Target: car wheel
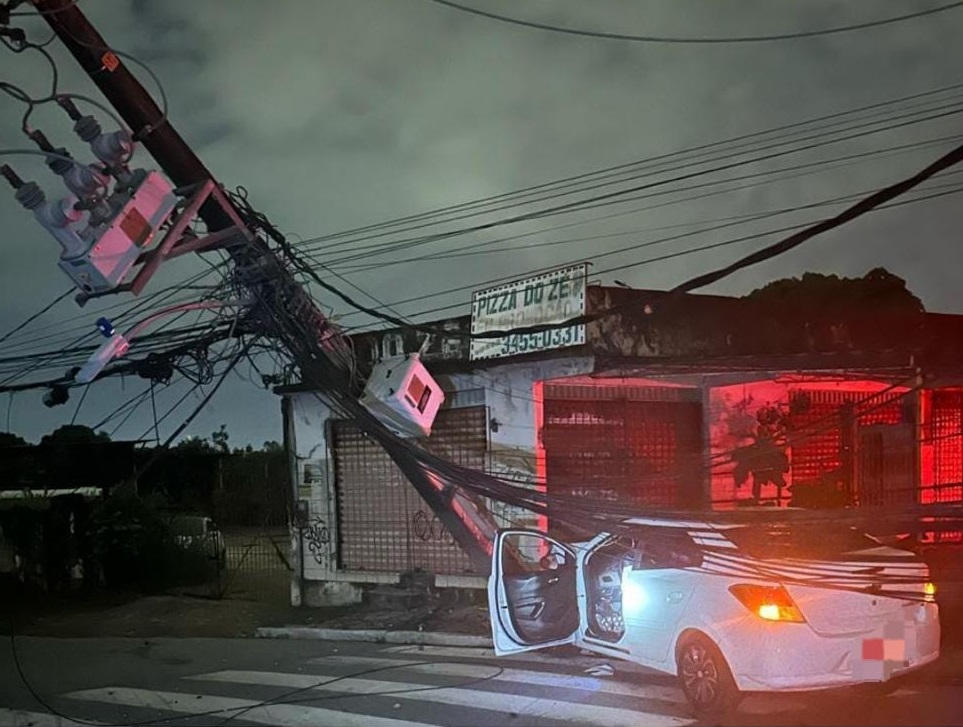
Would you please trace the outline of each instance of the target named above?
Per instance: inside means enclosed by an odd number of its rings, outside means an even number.
[[[737,686],[727,663],[720,650],[709,638],[702,634],[693,634],[680,642],[677,655],[677,673],[684,693],[697,717],[720,717],[734,709],[741,700],[742,695]]]

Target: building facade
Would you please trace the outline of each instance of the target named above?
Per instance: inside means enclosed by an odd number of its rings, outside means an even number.
[[[469,360],[468,317],[441,322],[453,336],[431,341],[421,357],[447,395],[427,445],[432,451],[458,463],[556,494],[654,507],[724,509],[749,504],[814,507],[963,501],[963,370],[957,349],[963,348],[963,317],[932,314],[881,315],[871,307],[838,315],[758,305],[754,300],[693,295],[662,300],[656,292],[589,286],[587,310],[621,310],[586,327],[584,345],[477,361]],[[314,605],[357,600],[362,584],[395,582],[404,571],[420,568],[435,575],[438,586],[483,586],[486,573],[479,573],[385,453],[352,422],[336,419],[317,394],[294,386],[280,390],[299,513],[292,539],[298,567],[292,599]],[[422,349],[424,337],[414,331],[388,330],[354,337],[359,366]],[[498,525],[538,529],[566,535],[565,524],[497,503],[488,503]],[[932,540],[959,540],[959,533],[931,533]]]

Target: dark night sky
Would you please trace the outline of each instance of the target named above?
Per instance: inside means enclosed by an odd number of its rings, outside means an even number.
[[[310,238],[955,83],[963,66],[963,9],[872,30],[789,42],[737,45],[668,45],[592,40],[516,27],[456,12],[424,0],[165,0],[82,0],[82,7],[110,43],[148,62],[168,90],[171,120],[225,185],[246,185],[254,201],[284,231]],[[822,167],[806,176],[552,232],[544,229],[570,220],[549,220],[501,230],[498,237],[535,232],[527,242],[629,233],[590,241],[400,264],[398,253],[373,259],[373,269],[337,268],[353,282],[389,302],[462,285],[464,292],[398,306],[406,314],[449,304],[451,314],[467,314],[470,291],[490,279],[581,259],[690,224],[812,202],[871,189],[910,174],[953,146],[947,141],[927,148],[870,158],[845,167]],[[714,291],[741,294],[769,280],[812,270],[857,276],[882,265],[904,278],[931,311],[963,312],[957,277],[963,266],[958,198],[954,196],[882,212],[817,239],[799,251],[733,277]],[[939,3],[916,0],[785,0],[620,0],[493,0],[483,4],[492,11],[578,27],[626,33],[721,36],[810,30],[910,12]],[[6,331],[70,286],[57,267],[58,245],[6,194],[0,194],[3,252],[0,333]],[[275,397],[251,383],[244,368],[185,433],[205,436],[225,422],[235,445],[280,438],[280,407]],[[91,329],[98,308],[80,310],[68,299],[37,322],[29,333],[0,344],[0,357],[57,348]],[[666,287],[753,249],[760,241],[597,276],[645,287]],[[37,391],[0,399],[0,417],[9,414],[10,429],[33,439],[73,418],[78,394],[65,408],[45,409]],[[956,116],[793,157],[804,162],[963,133]],[[78,423],[94,423],[145,384],[132,380],[97,385],[77,415]],[[39,56],[3,54],[2,76],[41,96],[48,86],[48,72]],[[58,108],[38,109],[32,123],[79,155],[84,152]],[[0,148],[25,148],[17,102],[0,98]],[[96,90],[54,42],[63,90],[96,96]],[[136,438],[151,427],[150,406],[144,406],[114,436]],[[197,260],[172,264],[155,286],[167,285],[204,268]],[[19,172],[57,190],[49,174],[31,159],[12,159]],[[485,238],[444,240],[420,251],[441,254]],[[179,383],[157,393],[157,409],[167,409],[187,387]],[[599,271],[656,253],[648,250],[606,258]],[[714,241],[706,235],[666,246],[665,252]],[[731,236],[767,229],[765,224],[717,233]],[[162,437],[181,421],[175,414],[161,425]],[[341,315],[351,312],[337,300],[321,298]],[[813,218],[811,211],[779,221],[784,224]],[[748,171],[766,170],[783,162],[757,164]],[[365,319],[347,315],[343,323],[356,326]],[[337,258],[350,246],[325,251]],[[33,375],[60,375],[57,367]]]

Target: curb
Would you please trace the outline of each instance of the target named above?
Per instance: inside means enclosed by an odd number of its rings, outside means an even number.
[[[255,638],[272,639],[342,641],[419,645],[493,648],[491,637],[440,632],[396,631],[366,629],[360,630],[321,628],[297,626],[285,627],[258,627],[255,633]]]

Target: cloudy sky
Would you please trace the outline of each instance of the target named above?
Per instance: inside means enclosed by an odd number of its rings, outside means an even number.
[[[582,38],[513,26],[466,14],[425,0],[81,0],[81,6],[112,46],[132,53],[152,67],[167,91],[171,121],[224,184],[246,186],[253,201],[283,230],[307,241],[347,230],[953,85],[963,64],[963,9],[858,32],[760,44],[660,44]],[[920,121],[961,104],[962,88],[875,111],[875,133],[711,175],[668,188],[673,194],[514,225],[377,254],[373,245],[411,238],[412,232],[377,238],[361,235],[307,244],[306,250],[362,289],[411,316],[438,308],[430,317],[466,314],[471,291],[491,281],[577,260],[594,260],[593,279],[661,289],[777,238],[772,236],[659,262],[639,263],[648,258],[811,220],[841,204],[811,207],[897,181],[951,148],[963,132],[958,115]],[[880,264],[906,279],[930,310],[963,313],[958,275],[963,266],[958,194],[884,210],[814,241],[802,250],[731,278],[715,291],[740,295],[769,280],[812,270],[858,276]],[[593,0],[464,0],[487,10],[560,25],[628,34],[719,37],[808,31],[893,16],[941,4],[919,0]],[[0,336],[66,290],[70,282],[56,266],[59,248],[7,194],[0,193],[3,257],[0,292]],[[64,422],[97,423],[146,385],[135,379],[97,384],[78,408],[79,391],[66,406],[47,410],[36,391],[0,397],[0,424],[33,440]],[[280,404],[243,368],[184,433],[205,436],[225,422],[235,445],[280,438]],[[0,344],[0,359],[56,349],[91,331],[99,307],[80,309],[68,298],[23,332]],[[39,54],[2,52],[2,76],[40,97],[49,91],[49,69]],[[81,158],[83,151],[60,110],[47,106],[36,110],[31,123]],[[27,148],[19,127],[23,106],[0,97],[0,148]],[[60,91],[96,95],[96,89],[55,42],[49,47],[60,67]],[[114,434],[115,438],[153,436],[150,398]],[[206,268],[200,261],[172,263],[151,286],[159,290]],[[52,176],[30,158],[8,158],[19,173],[58,193]],[[157,412],[164,413],[191,387],[182,381],[154,392]],[[367,323],[337,300],[321,297],[347,327]],[[197,393],[159,425],[162,439],[188,414]],[[704,231],[649,248],[615,252],[628,246],[700,229]],[[808,205],[803,211],[757,222],[732,219]],[[417,230],[432,233],[510,214],[501,213]],[[688,157],[682,155],[647,173],[671,177]],[[47,378],[63,373],[59,362],[18,379]],[[25,21],[33,39],[46,38],[42,22]],[[954,176],[932,181],[932,191],[951,190]],[[826,128],[816,142],[844,135],[839,127]],[[733,159],[748,159],[756,149],[744,142]],[[6,379],[24,364],[7,362],[1,372]],[[752,184],[732,179],[758,173]]]

